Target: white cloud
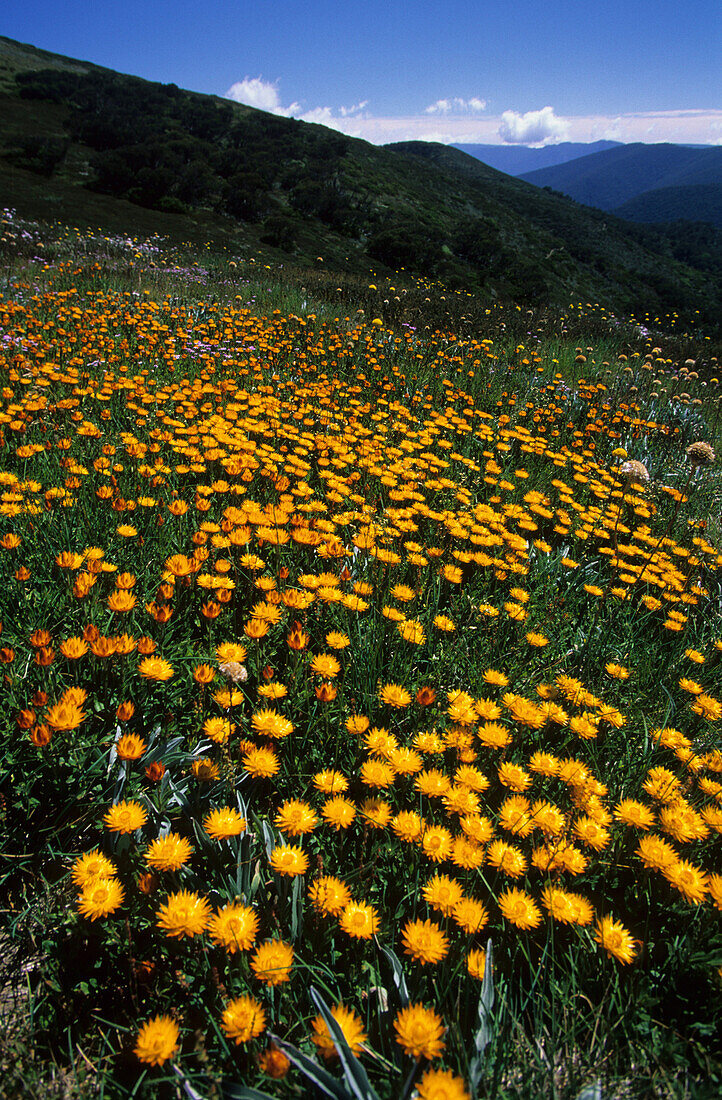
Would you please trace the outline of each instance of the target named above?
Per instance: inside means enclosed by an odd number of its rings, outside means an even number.
[[[440,114],[447,115],[452,113],[457,114],[463,114],[482,111],[486,108],[486,101],[477,97],[473,97],[467,100],[459,97],[451,97],[437,100],[436,102],[425,108],[425,114]]]
[[[722,144],[722,109],[695,109],[604,115],[557,117],[551,106],[521,114],[510,110],[495,116],[485,115],[486,101],[476,97],[467,100],[456,97],[441,99],[414,116],[374,116],[368,109],[368,101],[362,100],[350,106],[305,108],[299,102],[283,105],[278,86],[259,77],[247,77],[231,86],[225,94],[227,98],[279,115],[321,124],[352,137],[358,137],[378,145],[392,142],[418,140],[448,144],[521,144],[542,145],[561,141],[592,142],[603,138],[626,142],[648,141],[698,144]]]
[[[368,104],[368,100],[363,100],[358,103],[348,108],[342,106],[339,110],[340,115],[344,118],[359,114],[364,111],[364,110]]]
[[[301,108],[296,102],[288,107],[283,107],[280,100],[278,89],[276,85],[265,81],[260,77],[252,78],[246,77],[241,81],[235,83],[225,92],[225,98],[275,114],[289,117]]]
[[[311,123],[315,123],[346,132],[343,120],[349,118],[357,119],[363,117],[362,113],[369,102],[364,100],[349,107],[341,106],[337,114],[332,107],[320,106],[305,110],[299,102],[293,102],[288,107],[282,104],[277,84],[265,81],[260,77],[246,77],[241,81],[234,83],[225,93],[225,98],[284,117],[291,117]]]
[[[555,115],[553,107],[547,106],[539,110],[526,112],[522,114],[509,110],[502,114],[498,132],[504,143],[523,144],[539,146],[557,143],[567,137],[567,122]]]

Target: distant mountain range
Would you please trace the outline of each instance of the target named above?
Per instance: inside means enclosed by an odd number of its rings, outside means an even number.
[[[671,144],[650,144],[634,143],[595,152],[565,162],[520,174],[521,178],[539,187],[548,187],[571,197],[577,201],[636,221],[659,222],[681,220],[708,221],[722,229],[722,146],[690,147]]]
[[[512,176],[520,176],[541,169],[565,163],[574,159],[616,147],[619,143],[612,141],[598,141],[593,143],[575,143],[565,142],[537,148],[521,145],[458,144],[453,146],[458,149],[494,168]]]
[[[223,99],[131,77],[0,37],[0,206],[14,206],[21,216],[142,236],[158,233],[175,241],[211,242],[236,254],[307,267],[323,257],[324,268],[368,279],[371,270],[419,275],[493,299],[566,307],[570,301],[595,301],[621,313],[693,315],[713,328],[722,319],[722,232],[634,225],[503,173],[453,147],[418,141],[378,147],[323,127],[267,113]],[[600,151],[588,160],[624,151],[624,146]]]

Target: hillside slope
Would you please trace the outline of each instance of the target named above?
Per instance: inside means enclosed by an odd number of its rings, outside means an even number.
[[[658,188],[643,192],[623,204],[614,211],[616,216],[638,222],[661,223],[689,220],[707,222],[722,230],[722,183]]]
[[[368,274],[370,269],[406,271],[488,295],[532,303],[568,304],[570,300],[593,300],[622,312],[696,314],[714,321],[722,315],[720,279],[675,261],[663,239],[505,175],[451,147],[407,142],[380,148],[322,127],[272,115],[222,99],[141,80],[0,39],[0,202],[30,217],[122,228],[133,235],[155,230],[176,239],[217,242],[241,255],[265,255],[307,266],[322,256],[328,269]]]

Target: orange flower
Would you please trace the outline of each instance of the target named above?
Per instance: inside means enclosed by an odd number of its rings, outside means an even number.
[[[147,744],[142,738],[135,734],[131,733],[127,733],[120,737],[116,745],[118,759],[125,761],[134,761],[140,758],[146,750]]]
[[[309,635],[304,632],[299,622],[295,622],[287,637],[287,643],[292,650],[301,650],[307,647],[310,639]]]
[[[166,681],[173,677],[174,671],[169,662],[159,657],[148,657],[141,661],[138,668],[140,675],[146,679],[161,681]]]
[[[436,697],[435,689],[428,687],[421,687],[416,694],[416,702],[421,706],[425,706],[432,705]]]

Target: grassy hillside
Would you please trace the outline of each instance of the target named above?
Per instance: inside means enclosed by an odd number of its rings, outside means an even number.
[[[549,187],[562,192],[579,202],[605,210],[616,210],[643,192],[669,187],[722,184],[722,147],[692,148],[669,144],[646,144],[638,143],[617,147],[566,163],[524,174],[523,179],[540,187]],[[692,218],[696,217],[695,210],[689,210],[685,216]]]
[[[217,98],[149,82],[51,55],[3,38],[0,83],[0,201],[25,216],[127,230],[144,235],[156,231],[173,239],[216,242],[238,253],[308,265],[321,255],[328,270],[360,274],[401,269],[485,294],[488,298],[567,305],[570,300],[599,301],[619,311],[702,317],[710,325],[718,324],[722,309],[720,280],[685,266],[629,226],[507,177],[456,149],[412,142],[380,148],[321,127],[275,116]]]

